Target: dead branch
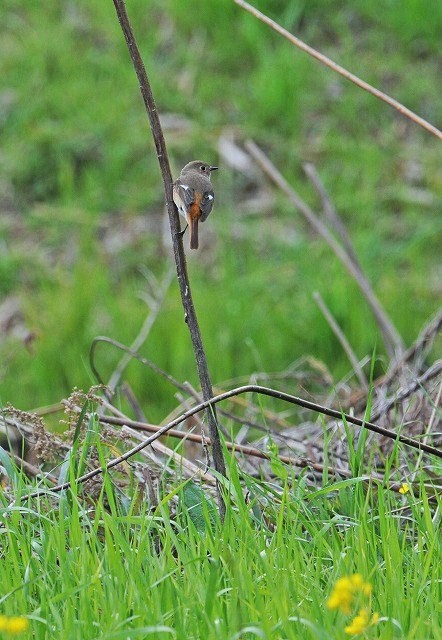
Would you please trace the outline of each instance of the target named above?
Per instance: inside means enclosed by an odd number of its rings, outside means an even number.
[[[247,445],[242,445],[235,442],[226,441],[224,444],[228,450],[248,456],[254,457],[265,460],[271,460],[274,456],[284,463],[302,468],[310,468],[320,472],[325,471],[325,466],[321,464],[305,458],[282,455],[280,454],[273,456],[255,447]],[[119,419],[112,416],[104,416],[101,421],[106,424],[111,424],[120,426],[124,428],[128,428],[128,434],[136,430],[141,431],[155,433],[160,429],[160,427],[148,424],[139,423],[134,421],[129,421],[123,422]],[[204,437],[198,434],[180,431],[171,429],[167,435],[179,439],[192,441],[202,445],[206,443],[210,444],[210,439]],[[328,472],[345,477],[351,477],[352,475],[348,469],[327,467]]]
[[[418,360],[418,363],[414,362],[413,368],[417,373],[421,369],[422,364],[431,348],[436,337],[440,332],[442,328],[442,308],[439,308],[435,314],[427,323],[423,328],[415,342],[403,353],[401,358],[394,362],[389,370],[382,380],[382,384],[389,384],[398,374],[404,366],[412,361]]]
[[[213,395],[207,360],[191,291],[182,239],[178,212],[173,202],[172,187],[172,179],[165,141],[155,101],[145,68],[132,29],[123,0],[113,0],[117,15],[124,35],[137,77],[149,120],[164,184],[165,195],[174,251],[177,275],[186,322],[189,328],[201,387],[204,399],[208,401]],[[206,404],[206,414],[212,445],[212,454],[214,467],[220,475],[225,476],[226,472],[222,448],[218,428],[215,405]],[[221,518],[225,516],[225,506],[219,481],[217,485],[218,502]]]
[[[122,455],[112,460],[103,468],[96,468],[76,479],[76,486],[93,478],[98,475],[105,472],[127,460],[178,425],[196,413],[231,397],[246,393],[256,393],[271,397],[344,421],[350,424],[362,427],[413,448],[428,453],[442,459],[442,451],[436,448],[382,427],[371,422],[365,421],[336,410],[272,389],[255,385],[247,385],[226,392],[203,402],[187,411],[161,428],[148,438]],[[53,494],[67,489],[71,486],[71,482],[66,482],[46,491],[39,490],[21,498],[23,500],[37,497],[43,494]],[[125,424],[129,426],[126,420]]]
[[[340,238],[348,256],[360,273],[364,273],[353,246],[353,244],[345,226],[338,214],[329,196],[315,167],[312,163],[304,163],[303,166],[304,171],[316,190],[320,198],[325,216]]]
[[[96,349],[99,343],[104,343],[109,344],[122,351],[129,357],[137,360],[165,379],[172,385],[183,393],[192,396],[197,403],[201,402],[201,395],[194,390],[188,382],[182,383],[165,371],[159,367],[152,361],[145,357],[140,355],[137,351],[111,338],[104,336],[98,336],[92,341],[89,355],[90,367],[98,383],[105,386],[103,379],[97,367],[96,360]],[[266,433],[271,434],[275,437],[279,437],[278,432],[250,419],[244,419],[228,411],[219,408],[219,414],[240,424],[246,424],[251,427],[255,428]],[[273,422],[280,422],[277,416],[268,414],[267,418]],[[176,410],[172,413],[176,416]],[[62,403],[59,407],[63,408]],[[283,427],[288,425],[282,425]]]
[[[253,142],[249,140],[245,142],[245,147],[266,174],[286,195],[292,203],[300,212],[317,233],[321,235],[344,265],[359,287],[371,309],[381,331],[386,349],[392,359],[396,357],[404,350],[402,339],[377,298],[369,282],[365,276],[349,257],[342,246],[316,214],[289,184],[263,151]]]
[[[442,132],[433,125],[388,95],[366,82],[336,63],[326,56],[305,43],[286,30],[273,20],[268,17],[244,0],[234,0],[235,3],[291,42],[295,46],[345,78],[372,95],[388,104],[410,120],[419,125],[437,137],[442,141]]]
[[[113,346],[129,355],[132,358],[137,360],[154,371],[156,373],[166,379],[171,384],[185,393],[187,391],[185,385],[181,383],[168,373],[159,367],[153,362],[125,345],[113,339],[106,336],[97,336],[92,341],[89,354],[89,359],[91,370],[99,384],[105,385],[95,363],[95,354],[98,344],[103,343],[111,344]]]
[[[386,414],[397,404],[403,401],[413,393],[426,382],[431,379],[432,379],[441,374],[442,370],[442,359],[434,363],[424,374],[416,378],[407,388],[402,390],[382,405],[372,416],[372,420],[376,421],[381,417]]]

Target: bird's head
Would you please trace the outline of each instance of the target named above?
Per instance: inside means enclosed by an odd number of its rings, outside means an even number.
[[[201,161],[198,160],[187,163],[182,170],[181,174],[184,175],[189,172],[196,172],[202,175],[206,176],[210,179],[211,172],[219,168],[216,166],[210,165]]]

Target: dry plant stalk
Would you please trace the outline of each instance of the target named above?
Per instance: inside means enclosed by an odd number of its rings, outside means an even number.
[[[280,25],[261,12],[244,0],[234,0],[235,3],[291,42],[295,46],[320,62],[367,92],[391,106],[410,120],[419,125],[437,137],[442,141],[442,131],[388,95],[358,77],[313,48],[289,32]]]
[[[319,292],[312,293],[315,300],[323,314],[327,322],[335,335],[338,339],[352,366],[362,388],[368,393],[368,381],[350,344],[348,340],[327,306]]]
[[[165,141],[155,101],[144,65],[130,23],[123,0],[113,0],[119,22],[125,37],[128,48],[139,83],[146,110],[148,116],[163,180],[177,272],[178,281],[185,314],[185,320],[189,328],[197,366],[203,396],[206,401],[213,397],[213,393],[206,356],[191,292],[180,227],[179,216],[173,200],[172,191],[172,179]],[[222,476],[226,475],[225,465],[219,433],[215,406],[208,403],[206,407],[206,414],[212,445],[212,457],[215,470]],[[219,481],[217,485],[218,502],[221,518],[225,516],[225,506]]]
[[[197,405],[157,430],[154,434],[120,456],[112,460],[103,468],[96,468],[76,479],[77,486],[117,466],[130,458],[183,422],[195,414],[231,397],[247,393],[256,393],[275,398],[340,420],[344,420],[349,424],[362,427],[413,448],[433,455],[442,459],[442,450],[385,428],[368,421],[363,420],[336,410],[326,407],[280,391],[257,385],[246,385],[218,395]],[[66,482],[51,489],[51,493],[59,492],[67,489],[71,486],[71,482]],[[24,500],[37,497],[48,492],[44,490],[39,490],[21,498]],[[123,420],[124,424],[136,428],[140,423]],[[108,416],[109,423],[112,423]]]
[[[346,247],[342,246],[324,223],[286,180],[264,152],[252,140],[248,140],[244,143],[246,149],[268,177],[283,191],[292,203],[300,212],[312,227],[328,244],[358,285],[373,313],[381,332],[387,352],[393,358],[398,358],[403,351],[404,346],[401,337],[376,296],[368,280],[363,273],[359,263],[355,263],[353,258],[349,257]]]

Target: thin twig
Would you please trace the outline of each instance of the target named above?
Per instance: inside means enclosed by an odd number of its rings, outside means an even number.
[[[389,400],[384,405],[374,412],[371,418],[373,421],[377,421],[381,417],[386,414],[397,404],[401,402],[413,393],[427,381],[439,375],[442,371],[442,359],[434,363],[425,373],[417,378],[405,389]]]
[[[292,203],[301,213],[317,233],[321,235],[344,265],[359,287],[371,309],[381,331],[386,349],[391,358],[395,357],[403,351],[403,344],[402,339],[377,298],[369,282],[363,273],[356,267],[343,248],[326,226],[308,205],[289,184],[263,151],[253,142],[253,141],[249,140],[244,143],[247,150],[268,176],[286,195]]]
[[[367,379],[351,346],[345,335],[328,308],[319,292],[314,292],[313,296],[316,302],[333,332],[338,339],[348,358],[362,387],[368,392],[368,384]]]
[[[324,471],[325,467],[321,464],[305,458],[289,456],[281,454],[271,455],[255,447],[248,445],[242,445],[235,442],[226,441],[225,445],[228,450],[248,456],[266,460],[271,460],[275,457],[284,463],[302,468],[310,468],[320,472]],[[137,430],[147,432],[155,433],[161,428],[156,426],[130,421],[124,422],[119,419],[112,416],[104,417],[100,420],[105,423],[122,426],[123,428],[130,427],[126,432],[131,433]],[[207,443],[210,444],[210,439],[204,437],[198,434],[170,429],[167,435],[178,439],[195,442],[199,444]],[[328,471],[344,477],[352,477],[351,471],[341,468],[327,467]]]
[[[58,481],[56,477],[52,474],[43,472],[40,468],[30,463],[22,458],[18,455],[12,452],[8,451],[9,456],[13,458],[18,467],[20,467],[24,470],[27,475],[34,477],[41,477],[55,485]]]
[[[442,132],[433,125],[388,95],[366,82],[336,63],[326,56],[308,45],[299,39],[261,12],[244,0],[234,0],[235,3],[261,21],[283,36],[294,45],[314,58],[326,66],[369,93],[391,106],[410,120],[419,125],[437,137],[442,140]]]
[[[144,412],[135,395],[132,388],[126,380],[121,387],[122,394],[126,399],[130,407],[137,420],[146,421],[146,417]]]
[[[196,413],[231,397],[246,393],[256,393],[275,398],[340,420],[344,420],[348,423],[367,429],[411,447],[442,458],[442,450],[420,442],[406,436],[399,434],[375,424],[327,407],[275,390],[257,385],[247,385],[226,392],[201,403],[187,411],[161,428],[154,434],[119,457],[108,462],[104,468],[97,468],[76,479],[75,484],[78,485],[98,475],[107,471],[128,459],[184,421]],[[71,482],[66,482],[48,491],[37,491],[21,499],[34,498],[44,494],[51,494],[65,490],[71,486]]]
[[[338,234],[346,251],[348,256],[360,273],[364,273],[353,246],[351,239],[329,196],[315,167],[312,163],[304,163],[303,166],[304,171],[314,186],[320,198],[323,208],[324,213],[332,227]]]
[[[204,399],[208,401],[213,395],[206,355],[191,292],[180,227],[179,215],[173,201],[172,186],[172,179],[165,141],[156,105],[144,65],[130,23],[123,0],[113,0],[117,14],[137,76],[141,92],[145,105],[156,149],[163,180],[177,272],[179,287],[186,320],[190,332],[199,378]],[[222,476],[226,475],[225,465],[218,427],[216,408],[208,402],[206,414],[212,445],[212,457],[215,470]],[[217,485],[218,502],[221,519],[225,514],[225,506],[220,481]]]
[[[426,324],[420,332],[415,342],[403,353],[401,358],[393,362],[391,367],[382,379],[382,384],[388,385],[398,374],[405,364],[418,358],[420,362],[418,364],[414,363],[414,369],[418,372],[427,354],[431,348],[434,340],[440,332],[442,328],[442,308],[439,308],[434,315]]]
[[[345,421],[350,424],[361,427],[393,440],[397,440],[405,445],[424,451],[442,458],[442,451],[429,445],[424,445],[418,441],[375,424],[371,421],[366,421],[329,407],[324,406],[287,393],[258,385],[246,385],[227,391],[215,396],[211,400],[202,402],[186,411],[155,433],[162,435],[164,430],[169,431],[174,427],[205,408],[211,404],[216,404],[224,400],[247,393],[256,393],[275,398],[336,419]],[[142,423],[132,421],[123,423],[135,428]],[[112,418],[108,423],[115,424],[121,424],[121,418]],[[150,429],[153,425],[147,425]]]
[[[435,399],[433,408],[422,442],[427,445],[429,437],[433,429],[433,425],[435,421],[438,410],[440,410],[440,404],[442,393],[442,379],[439,385],[438,392]],[[420,451],[417,458],[414,470],[411,477],[413,482],[416,477],[422,461],[423,453],[424,452]]]
[[[137,360],[143,365],[148,367],[156,373],[164,378],[172,385],[185,394],[190,394],[197,403],[201,402],[201,395],[196,392],[190,384],[186,382],[182,383],[165,371],[159,367],[153,362],[127,346],[111,338],[104,336],[98,336],[91,342],[90,352],[89,356],[91,369],[98,383],[106,386],[96,364],[96,349],[99,343],[107,343],[124,352],[128,356]],[[265,426],[260,423],[240,417],[228,411],[222,409],[218,409],[219,414],[240,424],[245,424],[271,435],[275,438],[283,439],[280,433],[276,430]],[[274,422],[279,422],[277,416],[266,414],[268,419]],[[170,414],[176,417],[177,411],[176,409]],[[224,430],[220,426],[220,430],[225,434]],[[280,425],[285,428],[288,425]]]
[[[178,468],[181,468],[186,476],[192,478],[192,479],[196,477],[216,487],[216,482],[215,478],[212,474],[204,472],[204,470],[200,469],[197,465],[181,455],[167,447],[160,442],[151,445],[153,450],[158,452],[167,457],[174,460]],[[145,439],[140,432],[125,425],[122,430],[124,434],[126,434],[138,441]]]
[[[139,332],[130,347],[130,351],[135,352],[139,350],[146,340],[154,324],[160,310],[162,306],[172,278],[172,270],[169,270],[164,279],[159,292],[152,301],[150,309]],[[131,353],[125,353],[120,360],[106,385],[113,395],[120,381],[124,371],[132,358]]]
[[[152,361],[123,344],[113,339],[106,336],[97,336],[92,341],[89,354],[89,361],[92,372],[99,384],[105,385],[101,375],[99,372],[95,363],[95,354],[98,344],[103,343],[109,344],[126,353],[132,358],[137,360],[154,371],[156,373],[164,378],[174,386],[184,392],[187,392],[185,385],[181,383],[171,375],[159,367]]]
[[[96,349],[99,343],[107,343],[124,352],[131,358],[138,360],[139,362],[167,380],[172,385],[183,393],[191,395],[197,403],[201,402],[201,395],[196,392],[191,385],[187,382],[182,383],[165,371],[159,367],[152,361],[132,349],[112,338],[104,336],[98,336],[92,340],[89,356],[90,367],[98,383],[106,386],[96,364]],[[262,431],[278,438],[279,432],[256,422],[248,419],[242,418],[228,411],[222,409],[218,409],[219,414],[240,424],[244,424]],[[267,415],[268,419],[274,422],[280,422],[277,416],[271,415]],[[282,428],[288,426],[281,423]],[[177,414],[175,410],[172,414]]]

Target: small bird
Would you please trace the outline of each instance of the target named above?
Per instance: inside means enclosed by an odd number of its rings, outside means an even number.
[[[214,201],[214,193],[210,178],[212,170],[213,171],[219,168],[197,160],[188,163],[183,168],[179,177],[173,184],[173,199],[180,213],[186,220],[190,230],[190,249],[198,249],[198,221],[204,222],[212,210]]]

